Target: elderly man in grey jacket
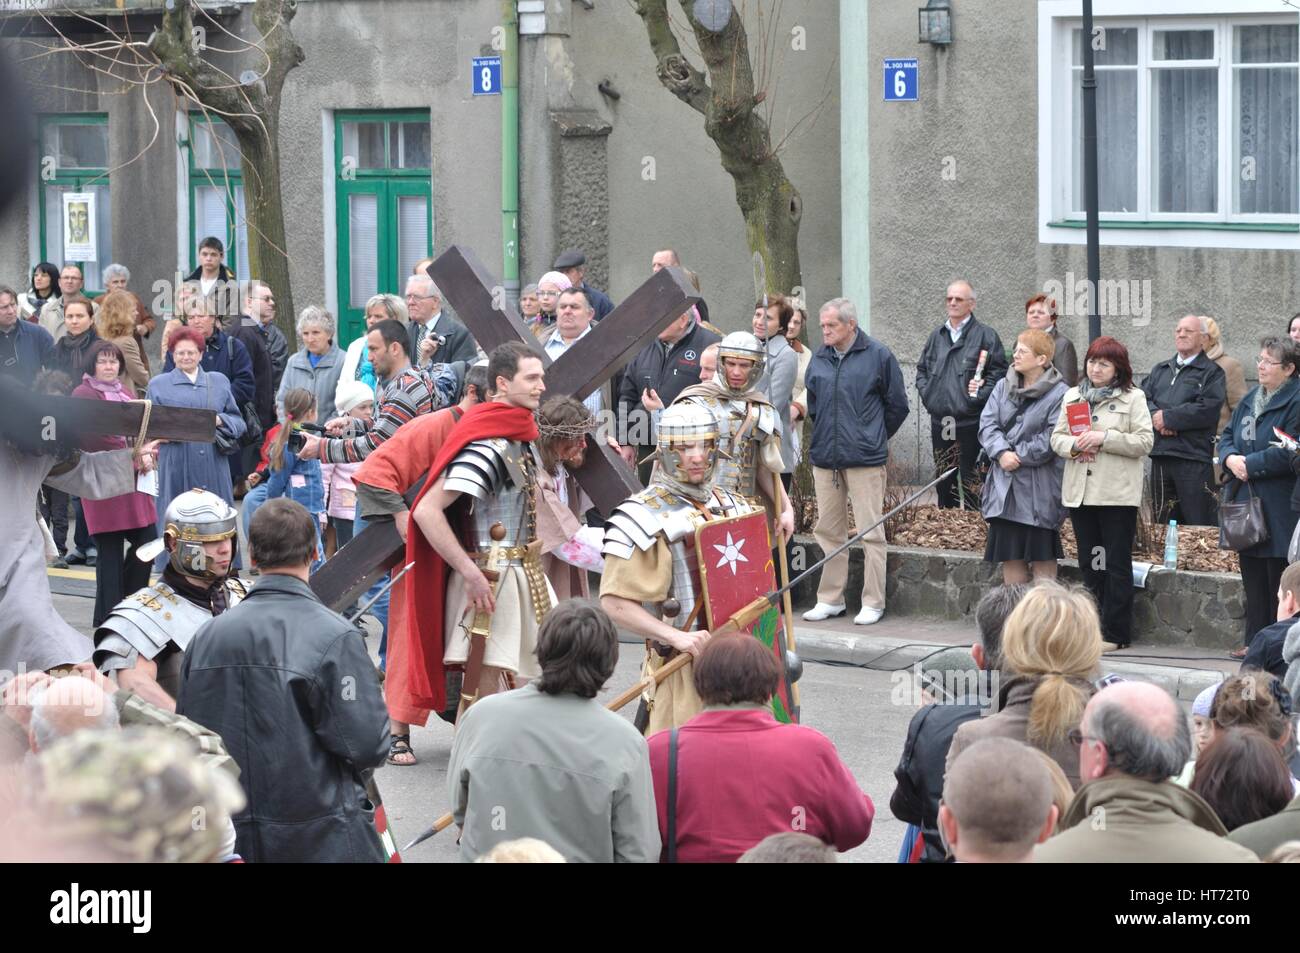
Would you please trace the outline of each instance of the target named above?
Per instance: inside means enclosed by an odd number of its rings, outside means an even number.
[[[594,698],[613,672],[618,654],[617,632],[607,613],[589,602],[571,599],[551,610],[539,630],[536,653],[543,675],[524,688],[483,698],[463,713],[450,756],[448,783],[454,819],[461,829],[460,856],[471,862],[500,843],[526,837],[543,840],[571,862],[657,862],[661,846],[649,760],[645,742],[630,722],[603,707]]]

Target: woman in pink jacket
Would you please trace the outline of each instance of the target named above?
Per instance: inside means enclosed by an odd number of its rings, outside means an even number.
[[[133,492],[103,500],[82,499],[87,528],[98,551],[96,570],[96,599],[92,622],[97,628],[117,603],[148,584],[151,565],[135,557],[138,548],[157,537],[155,497],[141,492]],[[82,382],[72,393],[74,397],[119,402],[130,402],[134,397],[120,378],[125,362],[123,352],[112,341],[100,340],[90,346]],[[83,440],[82,451],[120,450],[128,445],[127,438],[120,436],[102,436]]]
[[[682,727],[650,736],[648,744],[665,861],[730,863],[770,835],[793,830],[813,835],[842,852],[862,844],[870,834],[875,809],[827,737],[810,727],[776,722],[769,705],[782,674],[774,654],[755,637],[744,634],[713,638],[693,664],[695,687],[706,708]],[[676,798],[669,797],[670,763],[675,758]]]

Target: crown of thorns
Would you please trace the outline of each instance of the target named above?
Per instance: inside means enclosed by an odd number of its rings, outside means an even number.
[[[549,440],[574,438],[586,435],[595,431],[597,422],[594,417],[590,416],[580,422],[568,424],[555,423],[540,415],[537,419],[540,438]]]

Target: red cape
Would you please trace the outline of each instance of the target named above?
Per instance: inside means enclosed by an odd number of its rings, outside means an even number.
[[[443,711],[446,706],[446,681],[443,663],[445,598],[449,568],[412,519],[407,539],[406,563],[415,562],[407,588],[407,656],[410,661],[410,693],[415,703],[432,711]],[[489,401],[471,408],[449,434],[429,471],[429,476],[411,509],[412,515],[448,465],[472,441],[499,438],[515,441],[534,441],[539,435],[532,411],[503,403]]]

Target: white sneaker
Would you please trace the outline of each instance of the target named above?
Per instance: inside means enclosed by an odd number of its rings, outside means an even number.
[[[802,618],[806,621],[820,621],[839,616],[844,615],[847,607],[843,604],[834,605],[818,602],[813,608],[804,612]]]
[[[859,625],[870,625],[876,623],[883,615],[884,610],[868,607],[863,607],[854,619],[854,624]]]

